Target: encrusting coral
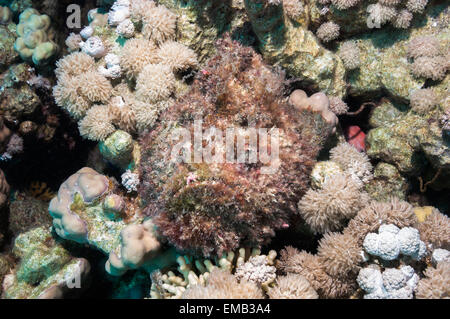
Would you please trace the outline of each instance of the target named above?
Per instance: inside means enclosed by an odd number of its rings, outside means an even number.
[[[57,299],[75,297],[89,287],[89,283],[91,266],[87,259],[74,257],[64,248],[62,244],[57,242],[49,227],[41,226],[20,234],[14,241],[14,246],[12,250],[14,257],[20,261],[3,280],[3,298],[10,299]],[[72,289],[71,284],[78,285],[80,289]]]

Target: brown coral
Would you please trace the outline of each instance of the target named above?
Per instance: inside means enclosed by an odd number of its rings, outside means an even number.
[[[450,299],[450,263],[446,262],[441,262],[437,264],[436,268],[428,267],[424,273],[426,277],[420,280],[417,287],[416,294],[416,298],[421,299]]]
[[[444,214],[440,213],[438,209],[433,208],[432,213],[426,218],[424,222],[419,223],[418,227],[422,240],[428,245],[432,245],[433,249],[440,248],[450,250],[450,218]]]
[[[320,262],[327,273],[333,277],[344,277],[350,274],[356,275],[359,269],[360,269],[359,264],[362,260],[361,252],[361,248],[358,244],[357,240],[351,235],[338,233],[328,233],[320,240],[317,254]]]

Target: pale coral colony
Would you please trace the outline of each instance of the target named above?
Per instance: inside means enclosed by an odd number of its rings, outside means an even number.
[[[6,299],[97,297],[109,298],[200,299],[450,299],[450,101],[449,84],[450,8],[446,0],[253,0],[219,1],[138,0],[64,1],[0,0],[0,295]],[[199,133],[194,123],[201,119],[203,128],[277,130],[278,144],[269,143],[272,156],[277,149],[276,170],[265,175],[262,162],[174,161],[172,150],[180,144],[172,137],[175,132]],[[236,136],[244,139],[245,153],[263,159],[261,136],[258,150],[250,148],[251,136]],[[78,2],[80,25],[70,25],[66,7]],[[80,281],[80,289],[69,289],[68,281]],[[205,130],[200,146],[208,144]],[[191,144],[184,150],[191,155]]]

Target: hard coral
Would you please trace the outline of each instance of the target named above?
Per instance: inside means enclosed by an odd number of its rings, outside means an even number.
[[[268,241],[274,234],[275,230],[287,226],[295,212],[295,203],[306,190],[309,174],[323,139],[331,129],[320,117],[294,108],[287,103],[283,96],[284,74],[269,68],[252,49],[243,47],[227,37],[218,42],[218,52],[198,75],[190,92],[165,111],[158,128],[144,137],[141,142],[142,156],[140,167],[141,182],[140,193],[146,206],[145,212],[153,217],[160,230],[177,248],[199,251],[206,255],[216,252],[234,250],[242,241],[257,246]],[[172,147],[176,146],[171,137],[176,128],[185,127],[189,133],[195,129],[192,121],[202,119],[203,126],[219,128],[224,131],[233,127],[244,128],[248,125],[257,128],[280,129],[279,158],[273,162],[278,168],[271,174],[265,174],[263,163],[222,163],[192,163],[190,158],[182,164],[171,158]],[[316,127],[324,128],[317,132]]]
[[[355,69],[359,67],[361,63],[360,54],[360,50],[356,42],[352,41],[345,41],[340,47],[338,53],[339,56],[342,60],[346,69],[351,70]]]
[[[284,276],[279,276],[276,280],[274,287],[270,287],[267,293],[270,299],[318,299],[318,295],[317,293],[306,278],[300,275],[291,273]]]
[[[356,239],[351,236],[352,235],[337,233],[326,233],[319,243],[318,251],[317,255],[321,264],[327,273],[333,277],[341,277],[345,274],[356,274],[359,269],[359,264],[362,260],[361,249]]]
[[[345,298],[350,296],[355,291],[357,287],[355,279],[355,275],[348,276],[345,274],[333,277],[328,274],[325,270],[317,255],[313,255],[304,251],[298,251],[297,249],[288,246],[280,252],[281,257],[279,262],[279,266],[284,272],[298,274],[304,276],[315,290],[316,290],[320,298]]]
[[[266,281],[265,283],[257,282],[257,285],[267,289],[267,284],[271,284],[275,271],[273,266],[277,253],[274,251],[269,251],[266,255],[262,255],[260,249],[240,248],[239,250],[225,253],[221,256],[215,256],[214,258],[204,259],[189,255],[180,256],[176,259],[178,266],[176,270],[172,268],[157,270],[151,273],[152,284],[150,295],[152,299],[179,299],[187,289],[196,286],[206,286],[209,277],[212,271],[218,270],[233,274],[240,268],[239,274],[234,277],[238,280],[244,278],[250,279],[250,282],[258,281],[258,279],[263,279],[269,275],[271,280]],[[263,272],[256,265],[263,265]]]
[[[19,17],[19,23],[17,26],[17,31],[18,37],[14,45],[15,50],[18,52],[23,60],[31,62],[38,66],[48,64],[56,54],[59,48],[53,40],[54,34],[50,27],[51,22],[49,16],[45,15],[40,15],[38,11],[29,7],[21,13]]]

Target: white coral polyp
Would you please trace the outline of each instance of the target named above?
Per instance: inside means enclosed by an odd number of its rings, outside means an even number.
[[[120,63],[120,57],[118,55],[109,53],[105,57],[105,61],[108,69],[116,65],[119,65]]]
[[[99,58],[103,57],[106,53],[106,49],[102,41],[99,37],[95,36],[89,38],[86,42],[80,42],[80,47],[84,53],[85,53],[95,58]]]
[[[449,251],[445,249],[437,248],[439,249],[435,249],[432,254],[432,261],[433,265],[437,265],[440,262],[450,262],[450,251]]]
[[[110,12],[108,14],[108,23],[112,26],[116,26],[130,17],[130,5],[129,1],[125,0],[120,0],[115,2],[111,8]]]
[[[133,37],[135,33],[135,29],[134,25],[130,19],[126,19],[120,23],[117,27],[116,32],[117,34],[125,38],[129,38]]]
[[[385,232],[389,232],[393,234],[399,234],[397,233],[401,230],[398,227],[392,224],[384,224],[380,226],[378,232],[380,233]]]
[[[119,78],[122,76],[122,71],[120,66],[118,65],[114,65],[106,69],[104,66],[100,66],[98,69],[99,73],[108,78],[114,79]]]
[[[276,268],[268,264],[267,256],[263,255],[251,257],[246,263],[239,266],[236,271],[235,275],[238,280],[245,280],[260,284],[274,281],[276,277]]]

